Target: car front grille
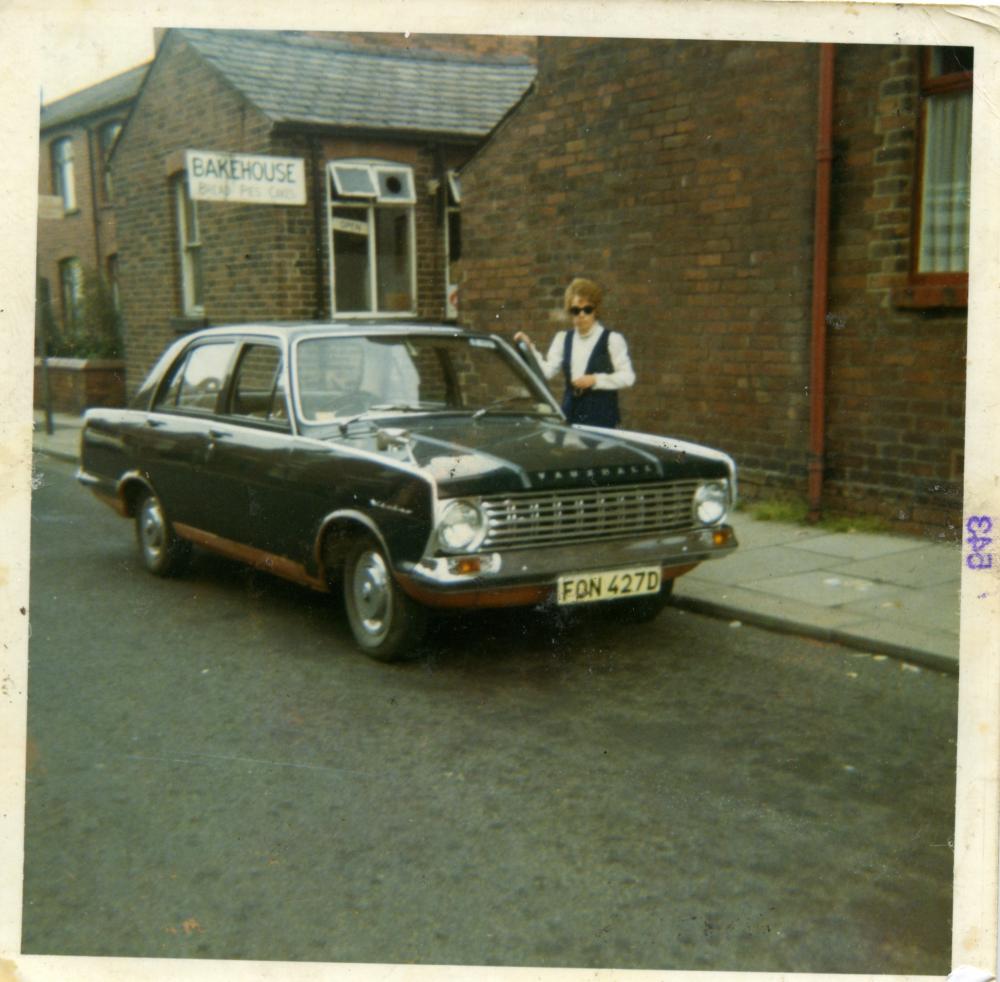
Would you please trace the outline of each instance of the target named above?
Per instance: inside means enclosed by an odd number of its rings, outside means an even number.
[[[686,529],[693,526],[692,502],[699,480],[684,480],[671,482],[533,492],[483,499],[482,505],[488,521],[488,531],[481,549],[511,549],[590,542],[637,537]]]

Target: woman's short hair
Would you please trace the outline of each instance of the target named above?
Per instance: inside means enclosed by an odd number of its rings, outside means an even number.
[[[574,278],[566,289],[564,297],[564,310],[569,310],[575,297],[579,297],[587,303],[592,305],[596,308],[600,307],[602,296],[602,291],[599,285],[591,280],[584,278]]]

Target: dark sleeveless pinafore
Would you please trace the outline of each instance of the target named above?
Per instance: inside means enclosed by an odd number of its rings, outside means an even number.
[[[620,421],[617,391],[589,389],[575,394],[571,382],[572,346],[576,330],[566,330],[564,337],[564,346],[562,366],[566,387],[562,403],[562,408],[570,422],[610,428],[616,428]],[[610,374],[614,370],[608,347],[611,331],[605,327],[588,360],[584,374]]]

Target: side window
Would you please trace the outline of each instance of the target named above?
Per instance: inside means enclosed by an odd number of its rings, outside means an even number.
[[[121,120],[115,120],[102,125],[98,132],[98,139],[100,155],[100,165],[102,177],[102,189],[105,202],[110,202],[112,193],[111,174],[108,166],[110,155],[118,136],[123,128]]]
[[[68,213],[76,210],[75,184],[73,146],[72,137],[65,137],[56,140],[51,145],[51,163],[53,192],[62,198],[64,211]]]
[[[445,215],[444,228],[445,232],[446,298],[446,318],[455,320],[458,315],[458,290],[456,268],[461,258],[461,186],[459,177],[455,171],[451,170],[447,174],[447,187],[445,191]]]
[[[181,173],[172,179],[180,263],[182,309],[185,316],[195,317],[204,315],[204,292],[202,254],[197,203],[190,194],[185,173]]]
[[[160,392],[154,405],[154,410],[166,410],[175,409],[204,413],[215,412],[219,394],[225,382],[228,367],[236,342],[202,344],[192,348],[175,368],[167,384]]]
[[[77,257],[72,257],[59,262],[60,284],[64,327],[67,331],[72,333],[82,326],[83,316],[84,290],[84,278],[82,265]]]
[[[966,276],[968,267],[973,48],[936,47],[925,50],[922,75],[921,158],[919,197],[918,245],[916,251],[915,274],[926,277]]]
[[[284,428],[288,428],[288,414],[282,369],[282,359],[280,349],[274,345],[264,344],[250,344],[245,347],[237,368],[232,392],[231,411],[233,415],[250,417],[256,420],[281,424]]]

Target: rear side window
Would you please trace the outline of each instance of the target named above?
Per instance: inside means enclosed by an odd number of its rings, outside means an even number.
[[[288,427],[288,415],[283,380],[281,351],[278,347],[268,344],[250,344],[245,347],[236,370],[230,410],[232,414]]]
[[[190,349],[174,369],[167,385],[160,392],[154,404],[154,409],[161,410],[175,409],[203,413],[210,413],[215,411],[220,393],[224,385],[228,368],[235,346],[235,342],[202,344]]]

